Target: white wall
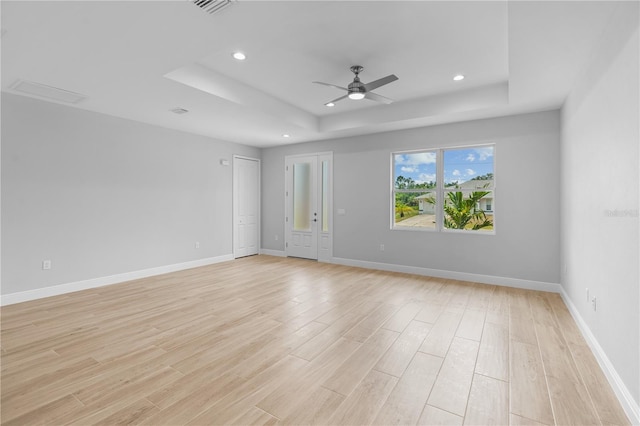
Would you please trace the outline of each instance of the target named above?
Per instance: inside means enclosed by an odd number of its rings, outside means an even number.
[[[231,161],[233,153],[259,158],[260,150],[37,100],[2,93],[2,295],[165,266],[232,254],[232,168],[219,165],[221,157]],[[44,272],[41,264],[44,259],[52,260],[52,269]],[[200,241],[200,249],[193,248],[196,241]]]
[[[559,166],[560,119],[558,111],[548,112],[436,126],[327,141],[263,149],[263,215],[262,244],[264,249],[283,251],[284,213],[284,156],[293,154],[334,151],[334,258],[373,262],[546,283],[559,283],[559,200],[560,179]],[[390,230],[390,154],[395,151],[435,147],[446,147],[482,143],[496,143],[496,235],[478,235]],[[347,215],[336,215],[336,209],[346,209]],[[541,196],[532,194],[543,194],[544,206],[540,205]],[[385,251],[379,251],[380,244],[385,244]]]
[[[592,334],[626,387],[636,409],[640,400],[640,361],[639,218],[639,153],[640,135],[638,3],[632,2],[620,7],[600,45],[595,48],[592,62],[577,81],[562,110],[562,261],[563,267],[562,286],[569,300]],[[595,313],[586,298],[586,289],[598,299]]]

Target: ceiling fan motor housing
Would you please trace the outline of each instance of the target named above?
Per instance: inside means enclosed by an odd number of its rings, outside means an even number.
[[[353,82],[348,85],[348,92],[349,94],[354,93],[366,93],[366,90],[363,83],[361,83],[358,77],[356,77]]]
[[[350,66],[350,69],[355,75],[354,81],[348,85],[348,94],[357,93],[366,93],[366,90],[363,83],[362,84],[360,80],[358,74],[363,71],[363,67],[358,65]]]

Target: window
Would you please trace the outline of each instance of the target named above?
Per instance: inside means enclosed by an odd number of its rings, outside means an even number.
[[[493,233],[494,225],[494,145],[483,145],[449,149],[436,149],[421,151],[392,153],[393,176],[392,189],[392,229],[433,230],[437,231],[448,230]]]
[[[394,180],[393,184],[394,192],[393,202],[394,206],[394,225],[397,227],[436,228],[436,200],[437,196],[436,185],[436,167],[437,151],[424,151],[409,153],[398,153],[393,155],[394,169]]]

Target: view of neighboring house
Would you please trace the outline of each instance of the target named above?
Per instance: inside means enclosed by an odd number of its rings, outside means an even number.
[[[489,188],[493,188],[493,180],[470,180],[458,184],[453,188],[461,190],[464,192],[471,190],[475,190],[479,191],[486,190]],[[435,205],[433,201],[436,193],[426,193],[415,198],[418,202],[419,214],[435,214]],[[482,198],[476,208],[485,212],[486,213],[492,213],[494,205],[493,201],[494,197],[493,192],[491,192]]]
[[[419,204],[419,214],[431,214],[435,215],[435,205],[433,202],[436,193],[428,193],[419,196],[415,198]]]

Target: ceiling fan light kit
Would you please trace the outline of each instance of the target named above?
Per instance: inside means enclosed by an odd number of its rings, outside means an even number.
[[[378,102],[389,104],[393,102],[393,100],[377,94],[373,93],[372,90],[392,82],[398,80],[398,77],[392,74],[369,83],[364,84],[360,81],[359,74],[365,69],[359,65],[350,66],[350,70],[355,74],[354,81],[350,83],[347,88],[328,83],[314,81],[313,83],[336,88],[340,90],[346,90],[347,94],[343,96],[326,103],[324,104],[327,106],[333,106],[336,102],[346,98],[354,100],[360,100],[364,98]]]

